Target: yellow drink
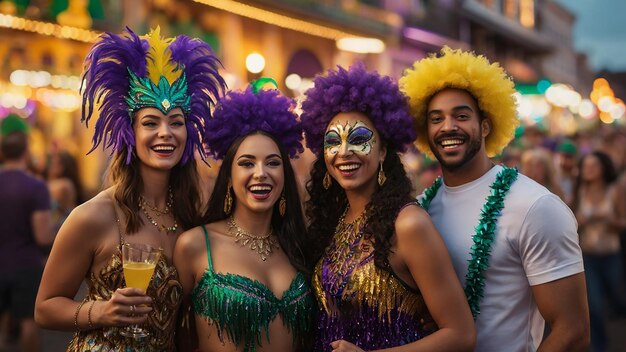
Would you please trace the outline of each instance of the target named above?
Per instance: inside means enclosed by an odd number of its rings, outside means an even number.
[[[131,287],[138,288],[146,292],[148,286],[154,271],[156,263],[131,262],[123,263],[123,269],[127,287]]]

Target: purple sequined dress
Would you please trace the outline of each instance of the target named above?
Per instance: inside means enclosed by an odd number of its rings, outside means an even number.
[[[330,342],[341,339],[352,343],[365,350],[372,350],[404,345],[420,339],[436,330],[437,326],[430,315],[420,292],[408,286],[389,270],[383,270],[375,266],[373,248],[370,241],[362,239],[363,220],[347,225],[340,221],[334,240],[324,256],[316,266],[313,278],[313,288],[319,305],[315,351],[331,351]]]

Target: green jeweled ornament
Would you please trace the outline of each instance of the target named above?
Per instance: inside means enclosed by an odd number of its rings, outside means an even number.
[[[251,82],[250,83],[251,88],[253,93],[256,94],[261,90],[263,86],[267,84],[271,84],[275,86],[277,90],[278,89],[278,85],[276,81],[273,79],[269,77],[262,77],[260,78],[255,80]]]
[[[471,259],[469,261],[468,270],[466,276],[465,293],[474,318],[475,320],[480,313],[480,302],[483,297],[485,283],[484,282],[484,273],[489,267],[489,260],[491,253],[491,247],[495,237],[495,231],[497,227],[497,221],[504,206],[504,199],[511,186],[518,177],[518,170],[514,168],[510,168],[503,166],[503,168],[498,174],[495,181],[490,186],[491,190],[482,208],[479,222],[472,237],[474,243],[470,250]],[[429,188],[425,190],[423,199],[421,200],[420,205],[427,210],[442,184],[442,180],[440,176]]]
[[[129,107],[129,112],[133,113],[142,108],[147,107],[153,107],[158,109],[165,114],[169,113],[174,108],[179,107],[186,113],[190,111],[190,97],[187,93],[187,81],[184,73],[170,85],[167,79],[161,75],[157,86],[147,77],[144,78],[136,76],[129,68],[130,84],[128,96],[125,99]]]

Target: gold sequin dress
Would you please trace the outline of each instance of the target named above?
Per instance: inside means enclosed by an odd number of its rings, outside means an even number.
[[[182,300],[182,287],[178,280],[178,275],[176,270],[173,266],[168,264],[164,256],[160,256],[147,292],[153,300],[152,311],[149,315],[147,322],[140,326],[149,332],[149,336],[143,340],[138,340],[122,336],[119,332],[120,328],[113,327],[76,332],[67,349],[68,352],[118,352],[175,351],[174,335],[178,310]],[[125,287],[120,249],[118,249],[108,264],[96,275],[90,273],[86,279],[88,290],[87,300],[109,300],[116,289]]]
[[[350,224],[344,224],[341,218],[333,241],[315,268],[312,283],[313,289],[318,302],[317,333],[314,351],[331,351],[330,342],[343,338],[365,350],[375,350],[408,344],[424,337],[435,331],[437,327],[428,310],[420,291],[409,286],[393,273],[391,268],[385,270],[376,266],[374,260],[374,248],[371,242],[363,237],[364,220],[360,219]]]

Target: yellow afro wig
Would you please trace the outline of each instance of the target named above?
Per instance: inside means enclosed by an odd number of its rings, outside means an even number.
[[[478,56],[470,52],[465,52],[444,47],[441,51],[441,56],[432,55],[419,61],[415,62],[412,69],[408,69],[399,81],[400,89],[408,98],[411,111],[416,123],[417,135],[416,145],[420,151],[430,157],[434,158],[429,146],[426,131],[426,110],[430,99],[438,92],[447,88],[453,88],[465,90],[475,97],[479,108],[485,116],[491,120],[492,126],[490,134],[486,137],[485,146],[487,154],[491,157],[499,153],[512,140],[516,128],[519,124],[519,120],[516,114],[515,89],[512,81],[501,67],[496,63],[491,64],[484,56]]]

